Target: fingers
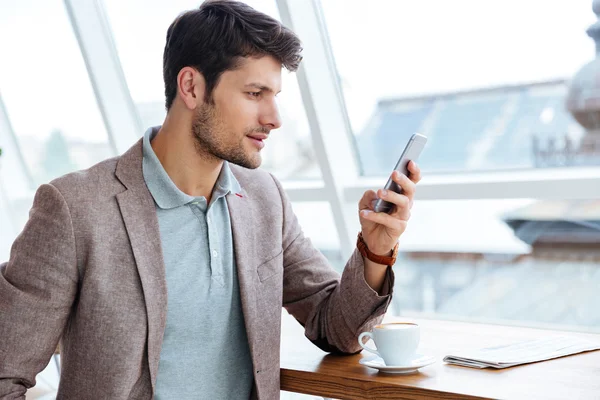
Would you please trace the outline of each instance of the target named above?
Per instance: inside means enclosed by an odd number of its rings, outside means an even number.
[[[396,171],[392,174],[392,180],[399,185],[402,189],[402,194],[406,196],[410,199],[414,198],[414,194],[416,189],[416,184],[410,179],[406,176]]]
[[[386,201],[392,203],[396,205],[393,215],[397,215],[401,219],[408,220],[410,216],[410,210],[412,206],[412,202],[410,198],[403,194],[399,194],[392,191],[388,191],[381,189],[378,193],[381,198]]]
[[[410,174],[410,180],[416,184],[421,180],[421,171],[419,167],[415,162],[411,160],[408,165],[408,170]]]
[[[364,210],[359,213],[363,218],[378,224],[383,225],[393,231],[398,235],[401,235],[405,230],[407,225],[407,221],[400,219],[394,217],[385,213],[377,213],[373,211],[368,210]]]
[[[367,190],[363,195],[363,196],[359,202],[359,210],[367,209],[371,209],[372,210],[377,199],[377,193],[373,190]]]
[[[410,210],[412,207],[417,184],[412,180],[395,170],[392,175],[392,179],[398,186],[402,188],[402,195],[389,190],[380,189],[377,193],[378,197],[386,201],[395,205],[395,211],[391,214],[403,220],[408,220],[410,217]],[[415,163],[411,169],[416,172],[414,179],[420,179],[420,171]]]
[[[419,167],[414,161],[410,161],[407,168],[409,173],[410,178],[397,171],[392,172],[392,179],[396,184],[402,188],[402,195],[391,191],[386,191],[382,189],[377,191],[369,190],[364,193],[359,203],[359,210],[373,210],[376,202],[380,198],[395,205],[395,211],[392,215],[398,217],[403,220],[408,220],[410,217],[410,210],[412,207],[416,190],[416,185],[421,179],[421,171]]]
[[[377,198],[375,199],[373,199],[370,203],[370,207],[367,209],[374,210],[378,200]]]

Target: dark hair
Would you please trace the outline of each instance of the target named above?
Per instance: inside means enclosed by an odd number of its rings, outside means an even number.
[[[175,19],[168,29],[163,59],[163,76],[165,84],[166,107],[169,111],[177,92],[177,76],[180,70],[187,66],[193,67],[203,74],[206,82],[205,101],[212,101],[212,93],[224,71],[236,69],[241,57],[258,57],[269,55],[281,62],[282,66],[291,71],[296,71],[302,59],[301,53],[302,49],[300,40],[294,33],[272,17],[260,12],[241,2],[230,0],[206,0],[199,8],[185,12]]]

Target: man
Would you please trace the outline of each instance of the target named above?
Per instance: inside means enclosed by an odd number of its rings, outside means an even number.
[[[362,231],[357,248],[339,277],[303,234],[278,180],[258,168],[261,162],[260,152],[271,132],[281,125],[274,96],[280,91],[282,66],[295,71],[301,59],[299,38],[275,20],[241,3],[221,0],[206,2],[198,9],[181,14],[168,29],[163,61],[167,114],[163,126],[149,129],[141,140],[121,156],[39,187],[27,224],[13,245],[9,262],[0,266],[0,398],[21,400],[60,342],[62,365],[58,399],[242,399],[247,398],[270,399],[279,398],[279,348],[282,305],[304,326],[307,337],[326,352],[358,353],[357,335],[380,321],[390,301],[393,282],[392,266],[399,236],[404,231],[419,174],[418,166],[411,164],[411,179],[396,174],[393,179],[404,188],[404,195],[378,193],[397,207],[392,215],[370,212],[376,193],[369,190],[359,202]]]

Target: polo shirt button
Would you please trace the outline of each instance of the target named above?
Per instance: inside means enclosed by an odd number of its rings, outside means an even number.
[[[215,258],[218,257],[218,252],[215,250],[214,249],[212,254],[214,258],[215,256]]]

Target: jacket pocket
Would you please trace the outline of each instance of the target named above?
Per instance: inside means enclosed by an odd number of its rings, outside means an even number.
[[[283,249],[282,251],[261,264],[257,267],[257,271],[260,281],[263,282],[266,280],[283,272]]]

